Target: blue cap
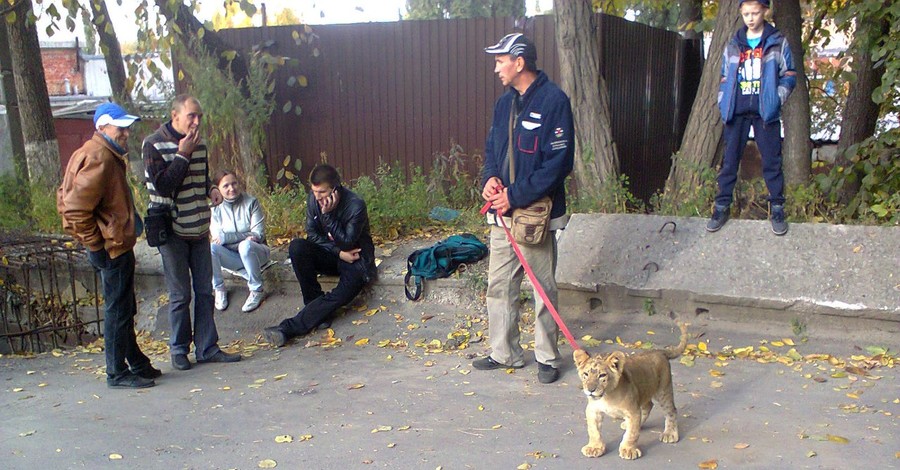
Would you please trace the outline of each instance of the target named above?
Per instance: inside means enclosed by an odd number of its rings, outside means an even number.
[[[114,103],[109,102],[101,105],[96,109],[94,116],[94,126],[98,129],[102,126],[109,124],[124,128],[128,127],[134,122],[140,120],[140,117],[128,114],[122,107]]]

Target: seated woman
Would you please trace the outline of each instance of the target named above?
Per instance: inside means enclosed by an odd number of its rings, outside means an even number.
[[[222,170],[216,174],[214,181],[225,200],[220,205],[213,207],[210,226],[212,263],[213,272],[212,281],[215,292],[215,306],[217,310],[225,310],[228,305],[228,293],[225,288],[222,273],[222,267],[230,270],[247,279],[250,292],[242,308],[243,313],[253,311],[259,306],[265,297],[261,272],[261,268],[270,260],[270,248],[265,244],[264,221],[264,213],[258,200],[252,196],[242,192],[241,184],[233,172]]]

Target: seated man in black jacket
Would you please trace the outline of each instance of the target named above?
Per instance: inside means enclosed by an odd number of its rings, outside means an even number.
[[[349,304],[370,281],[375,279],[377,272],[375,264],[374,245],[370,233],[369,221],[365,202],[353,192],[341,186],[339,174],[333,166],[323,164],[315,167],[310,174],[311,189],[307,198],[307,239],[293,239],[289,247],[289,254],[295,274],[300,284],[304,302],[304,308],[293,317],[283,320],[278,326],[265,328],[266,340],[278,347],[283,346],[290,338],[307,334],[322,323],[330,323],[331,316],[341,307]],[[318,273],[340,276],[338,285],[328,293],[324,293],[317,279]]]

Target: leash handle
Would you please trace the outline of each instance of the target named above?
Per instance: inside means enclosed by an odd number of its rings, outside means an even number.
[[[505,231],[507,237],[534,288],[538,293],[565,337],[575,350],[581,349],[574,337],[565,324],[554,306],[549,300],[542,286],[537,280],[535,274],[525,258],[507,226],[503,217],[498,217]]]

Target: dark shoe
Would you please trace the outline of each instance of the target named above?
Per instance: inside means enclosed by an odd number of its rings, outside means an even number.
[[[265,328],[264,332],[264,336],[267,342],[271,344],[276,347],[280,347],[284,346],[287,340],[286,336],[280,328],[276,326],[277,327],[269,327]]]
[[[317,326],[318,331],[319,330],[323,330],[322,331],[326,330],[331,327],[332,323],[331,319],[327,319],[323,321]]]
[[[212,356],[206,359],[198,360],[198,363],[230,363],[239,362],[241,359],[241,355],[238,353],[227,353],[221,350],[220,350]]]
[[[107,384],[109,388],[148,388],[156,385],[154,380],[142,377],[129,371],[126,375],[118,379],[114,380],[107,379]]]
[[[770,219],[773,233],[776,235],[781,236],[787,233],[788,229],[788,225],[785,219],[784,209],[784,205],[770,205]]]
[[[482,370],[507,369],[511,368],[516,369],[521,369],[525,365],[513,366],[502,364],[494,360],[489,355],[487,357],[473,361],[472,365],[475,369]]]
[[[188,370],[192,367],[191,363],[185,354],[175,354],[171,356],[171,363],[174,368],[178,370]]]
[[[559,375],[559,370],[549,365],[538,362],[538,379],[540,383],[545,384],[549,384],[554,382],[558,379]]]
[[[729,219],[730,215],[730,206],[723,206],[715,204],[713,208],[713,212],[711,217],[707,224],[706,229],[709,232],[715,232],[721,229]]]
[[[139,370],[131,370],[132,373],[143,378],[148,379],[154,379],[158,378],[162,376],[161,370],[155,368],[151,365],[146,366],[146,367]]]

